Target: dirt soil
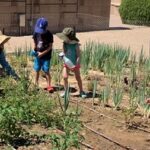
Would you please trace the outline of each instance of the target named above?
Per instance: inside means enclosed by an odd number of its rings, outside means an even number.
[[[150,150],[150,122],[144,123],[143,116],[138,112],[134,119],[137,127],[148,131],[146,132],[139,129],[131,128],[126,128],[125,121],[122,109],[118,110],[114,110],[113,107],[104,107],[101,105],[99,105],[98,98],[94,98],[94,106],[92,96],[84,100],[77,97],[73,95],[79,94],[74,92],[71,97],[71,101],[70,105],[76,105],[77,101],[79,102],[81,111],[81,115],[80,119],[83,121],[84,127],[81,133],[84,136],[85,140],[84,142],[88,144],[89,148],[85,146],[82,146],[81,150],[91,150],[89,149],[98,150],[121,150],[125,149],[138,150]],[[116,44],[122,45],[124,47],[130,47],[132,51],[138,54],[143,46],[145,55],[149,55],[150,43],[149,36],[150,28],[146,27],[128,26],[122,26],[120,27],[111,27],[110,30],[105,31],[101,31],[77,33],[77,37],[81,40],[80,41],[82,47],[88,40],[92,40],[96,42],[100,42],[113,45]],[[25,48],[24,46],[33,47],[32,36],[25,36],[23,37],[12,37],[10,40],[8,45],[6,45],[7,49],[7,53],[14,52],[17,47]],[[21,147],[17,150],[50,150],[50,147],[48,143],[40,143],[35,145],[26,147]],[[60,49],[62,46],[62,42],[54,34],[54,49]],[[69,80],[71,86],[77,89],[78,88],[74,79],[74,76],[71,76]],[[83,76],[83,84],[86,91],[87,89],[87,80],[86,81]],[[40,81],[42,83],[41,86],[43,87],[45,86],[45,82],[43,78],[41,78]],[[36,132],[41,130],[44,132],[42,128],[36,126]],[[95,131],[94,132],[88,129],[88,127]],[[114,142],[111,142],[111,138]]]
[[[89,97],[85,99],[82,99],[78,97],[78,91],[71,93],[70,104],[70,106],[76,106],[78,101],[79,106],[79,110],[81,110],[81,114],[80,119],[81,120],[83,124],[83,128],[81,132],[80,133],[84,138],[84,142],[87,146],[81,145],[81,150],[123,150],[127,149],[132,150],[150,150],[150,120],[145,121],[144,119],[143,121],[143,116],[141,112],[137,111],[133,120],[132,119],[133,125],[132,127],[127,126],[125,122],[125,116],[123,112],[124,106],[122,105],[119,110],[114,110],[113,105],[110,101],[109,105],[107,107],[103,107],[103,105],[99,103],[99,99],[100,98],[96,97],[93,102],[92,94],[87,88],[87,77],[83,77],[83,83],[85,91],[87,91]],[[22,146],[17,149],[19,150],[50,150],[52,146],[48,143],[37,143],[34,145],[29,145],[28,147],[24,147]],[[42,127],[38,126],[34,126],[32,130],[37,133],[47,133],[49,129],[43,129]],[[69,78],[69,82],[72,88],[74,88],[78,90],[78,88],[73,76],[72,74]],[[40,78],[41,86],[42,87],[46,86],[45,85],[45,80],[44,78]],[[126,104],[126,100],[125,98],[123,104]],[[63,91],[59,91],[60,94]],[[54,92],[51,96],[55,94]],[[99,94],[97,91],[97,95]],[[102,79],[102,74],[101,77]]]
[[[142,113],[138,110],[135,115],[132,121],[133,125],[131,127],[125,123],[125,116],[123,112],[124,108],[127,104],[127,100],[125,97],[122,105],[121,105],[120,109],[116,110],[114,108],[112,102],[109,102],[109,105],[105,107],[99,102],[99,86],[97,91],[96,98],[92,99],[92,92],[89,91],[87,85],[90,79],[96,76],[99,80],[98,83],[101,87],[105,85],[105,79],[103,73],[98,73],[95,71],[89,73],[88,77],[86,76],[82,76],[84,89],[88,94],[88,98],[84,99],[78,98],[78,87],[73,74],[69,75],[69,82],[72,88],[77,90],[71,93],[70,106],[76,107],[79,103],[79,109],[81,112],[80,119],[83,124],[83,128],[80,133],[84,138],[84,142],[86,146],[81,144],[81,150],[128,150],[126,149],[133,150],[150,150],[150,120],[144,120]],[[52,145],[48,142],[44,143],[40,142],[32,145],[24,146],[20,146],[17,150],[50,150]],[[44,129],[40,126],[36,125],[31,128],[30,131],[40,134],[45,134],[49,132],[49,129]],[[46,85],[45,78],[41,77],[39,82],[41,87],[44,88]],[[55,92],[49,95],[52,96],[56,93]],[[54,81],[52,85],[55,85]],[[60,93],[63,91],[57,91]],[[61,84],[63,83],[61,79]],[[72,149],[75,150],[77,149]]]

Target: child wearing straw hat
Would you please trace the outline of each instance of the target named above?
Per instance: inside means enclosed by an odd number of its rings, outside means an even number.
[[[16,80],[20,79],[19,78],[18,76],[7,61],[4,53],[4,46],[8,41],[10,38],[9,36],[3,35],[1,31],[0,32],[0,64],[6,72],[8,76],[9,74],[11,76]]]
[[[51,32],[47,29],[48,25],[48,22],[46,18],[40,17],[42,18],[37,19],[35,27],[33,36],[34,44],[34,53],[35,57],[34,62],[34,69],[36,73],[35,80],[35,84],[38,85],[39,77],[39,73],[41,69],[42,69],[46,76],[47,83],[47,87],[44,89],[50,92],[53,92],[54,90],[52,86],[51,85],[51,76],[49,71],[50,69],[50,65],[52,49],[53,40],[53,36]]]
[[[63,75],[64,81],[64,86],[65,90],[67,89],[68,85],[68,75],[70,70],[75,73],[75,77],[77,81],[80,92],[80,97],[85,98],[87,97],[86,93],[83,91],[82,82],[80,74],[80,55],[79,40],[76,36],[75,34],[75,30],[73,28],[69,27],[63,29],[62,33],[58,33],[56,34],[62,41],[63,39],[63,52],[65,56],[65,58],[68,58],[66,59],[71,61],[70,62],[74,65],[71,67],[64,61]],[[65,93],[64,91],[61,95],[61,97],[64,97]]]

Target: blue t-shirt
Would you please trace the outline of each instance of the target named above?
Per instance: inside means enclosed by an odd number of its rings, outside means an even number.
[[[34,41],[36,45],[36,47],[35,51],[43,52],[44,51],[48,49],[46,48],[48,48],[50,43],[53,43],[53,37],[52,33],[48,30],[46,32],[42,34],[38,33],[34,33],[33,36]],[[40,58],[41,59],[47,59],[45,60],[51,59],[52,48],[50,51]]]

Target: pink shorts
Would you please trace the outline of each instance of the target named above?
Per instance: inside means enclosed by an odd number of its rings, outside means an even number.
[[[69,68],[65,63],[63,66],[68,69],[72,71],[79,70],[80,69],[80,65],[79,64],[74,67],[75,68]]]

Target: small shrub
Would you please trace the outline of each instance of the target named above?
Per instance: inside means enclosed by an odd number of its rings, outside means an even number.
[[[150,25],[150,0],[122,0],[121,6],[120,6],[119,10],[123,23],[126,23],[140,25]]]

